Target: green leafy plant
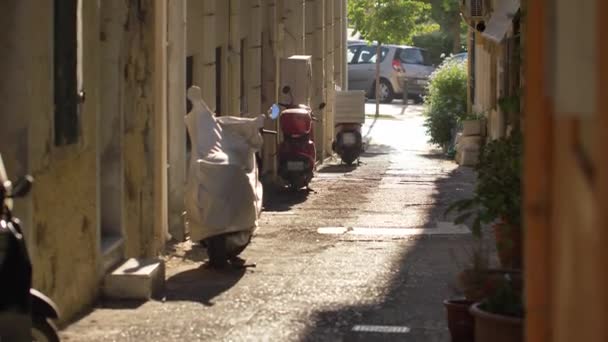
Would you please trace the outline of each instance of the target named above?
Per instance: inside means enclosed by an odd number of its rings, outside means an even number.
[[[516,94],[516,95],[505,96],[498,99],[498,105],[502,112],[509,114],[516,113],[520,112],[520,95]]]
[[[510,95],[508,96],[504,96],[498,99],[498,105],[501,111],[506,114],[508,119],[508,123],[515,126],[515,127],[519,127],[519,122],[520,118],[519,117],[521,109],[521,97],[518,90],[517,94]]]
[[[511,280],[507,274],[501,285],[480,304],[480,308],[485,311],[495,314],[521,318],[524,316],[523,302],[521,293],[515,290]]]
[[[417,35],[412,38],[413,44],[415,46],[426,49],[428,51],[431,63],[435,65],[439,65],[443,60],[442,55],[449,55],[452,50],[453,41],[452,41],[451,37],[444,32],[440,30],[431,32]]]
[[[458,61],[447,61],[431,75],[428,87],[428,95],[425,100],[426,104],[425,113],[426,117],[425,124],[431,143],[439,145],[447,151],[452,143],[455,131],[460,121],[466,117],[467,109],[467,75],[466,64]]]
[[[474,235],[481,236],[481,226],[499,220],[513,227],[521,227],[521,202],[522,198],[521,183],[523,138],[520,131],[514,131],[511,135],[488,143],[481,148],[479,162],[476,167],[478,178],[473,197],[455,202],[447,209],[446,214],[454,210],[459,211],[459,216],[453,221],[459,225],[472,218],[473,222],[472,231]]]
[[[468,112],[468,113],[462,115],[460,118],[462,121],[471,120],[480,120],[485,118],[485,113],[472,112]]]

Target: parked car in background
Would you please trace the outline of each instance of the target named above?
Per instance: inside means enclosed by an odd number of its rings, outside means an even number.
[[[461,62],[466,61],[468,57],[468,53],[466,52],[462,52],[464,53],[461,53],[451,56],[452,59]]]
[[[465,62],[468,60],[468,54],[467,52],[464,52],[460,53],[448,56],[444,58],[442,64],[448,61]]]
[[[398,45],[382,45],[380,60],[380,102],[389,103],[396,98],[403,98],[403,89],[404,81],[407,81],[407,97],[418,103],[422,102],[422,98],[425,94],[429,77],[436,68],[430,62],[427,51],[417,47]],[[349,90],[364,90],[368,98],[375,98],[376,44],[368,45],[366,43],[350,42],[348,46],[347,56],[348,66],[348,80]]]

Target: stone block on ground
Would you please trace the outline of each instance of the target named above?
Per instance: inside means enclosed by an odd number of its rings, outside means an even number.
[[[473,166],[477,165],[479,158],[479,150],[471,149],[463,149],[457,152],[456,160],[459,165],[464,166]]]
[[[485,121],[483,120],[465,120],[467,121],[463,121],[463,130],[462,132],[463,136],[481,136],[485,135]]]
[[[148,300],[158,295],[164,289],[165,273],[164,264],[162,260],[156,259],[140,259],[130,258],[110,273],[104,277],[103,293],[105,297],[116,299]]]
[[[457,148],[462,149],[479,149],[483,141],[483,137],[481,136],[460,136],[457,143]]]

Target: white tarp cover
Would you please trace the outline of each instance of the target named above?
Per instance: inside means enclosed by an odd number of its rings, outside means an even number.
[[[199,241],[220,234],[246,231],[252,233],[257,226],[257,220],[261,212],[262,186],[258,179],[258,174],[254,153],[262,147],[263,141],[259,131],[264,125],[264,114],[254,118],[226,117],[216,117],[202,99],[200,88],[193,86],[188,91],[188,97],[192,103],[192,110],[185,118],[187,129],[192,143],[192,147],[185,196],[186,220],[192,241]]]
[[[486,25],[486,29],[484,30],[483,35],[499,43],[504,39],[506,33],[509,29],[511,27],[513,18],[519,9],[520,5],[520,0],[498,0],[491,16]]]

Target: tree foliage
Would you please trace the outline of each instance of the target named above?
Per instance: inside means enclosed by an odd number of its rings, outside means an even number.
[[[465,63],[451,60],[445,63],[433,73],[430,80],[428,89],[429,93],[425,100],[426,104],[425,112],[426,116],[425,125],[431,143],[436,144],[446,149],[449,147],[453,140],[453,133],[459,122],[467,116],[467,68]]]
[[[447,31],[451,30],[455,25],[461,26],[460,25],[461,20],[460,15],[460,9],[459,0],[427,0],[431,5],[431,13],[430,15],[433,20],[438,23],[442,30]]]
[[[431,20],[438,28],[434,31],[429,33],[417,34],[413,39],[414,45],[427,49],[434,63],[438,65],[441,60],[441,55],[448,55],[452,53],[459,53],[465,50],[467,27],[460,15],[460,0],[424,0],[431,5],[431,9],[428,14]]]
[[[430,4],[422,0],[348,0],[348,7],[349,19],[354,27],[355,31],[360,33],[362,38],[370,42],[375,41],[381,43],[390,43],[394,44],[405,43],[410,43],[413,36],[429,30],[429,26],[421,22],[421,18],[425,18],[431,9]]]

